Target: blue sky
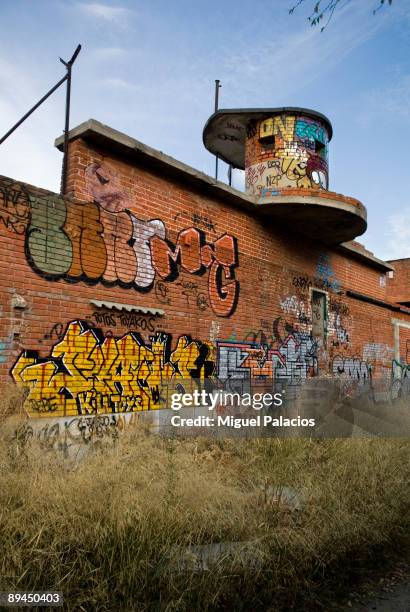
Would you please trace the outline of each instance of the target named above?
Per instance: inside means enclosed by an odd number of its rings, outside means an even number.
[[[394,0],[392,7],[372,15],[378,0],[353,0],[341,9],[323,33],[307,23],[308,5],[289,17],[288,10],[294,0],[255,0],[247,3],[230,0],[173,0],[126,0],[105,2],[81,0],[2,0],[2,36],[0,40],[0,133],[4,132],[65,73],[58,56],[68,59],[79,42],[83,45],[74,73],[71,127],[92,117],[211,175],[215,161],[202,145],[202,127],[213,109],[214,79],[221,79],[220,107],[304,106],[323,112],[331,119],[335,134],[330,145],[330,189],[361,199],[368,211],[369,230],[359,239],[380,258],[410,257],[409,145],[410,141],[410,0]],[[58,191],[62,156],[53,146],[54,138],[63,132],[64,92],[62,88],[0,148],[0,174]],[[221,163],[220,179],[226,180],[226,168]]]

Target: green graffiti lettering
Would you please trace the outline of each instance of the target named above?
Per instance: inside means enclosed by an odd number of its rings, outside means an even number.
[[[27,254],[34,266],[44,274],[53,275],[61,275],[67,273],[72,263],[72,243],[62,228],[66,219],[66,206],[64,200],[56,197],[49,197],[45,199],[30,197],[31,209],[31,221],[27,231],[26,240],[26,246]]]

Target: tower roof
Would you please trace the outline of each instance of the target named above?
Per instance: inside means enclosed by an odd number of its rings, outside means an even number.
[[[276,115],[293,113],[320,120],[327,128],[329,141],[332,137],[333,132],[330,120],[323,114],[310,109],[299,107],[277,107],[274,108],[221,109],[212,114],[206,123],[203,132],[203,143],[210,152],[229,164],[237,168],[244,169],[245,165],[245,141],[247,133],[247,126],[250,120],[258,121]]]

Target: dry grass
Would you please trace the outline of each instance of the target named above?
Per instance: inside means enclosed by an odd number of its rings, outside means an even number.
[[[11,383],[2,388],[2,400],[0,403],[0,425],[2,425],[5,421],[11,417],[21,417],[28,416],[24,406],[25,390],[13,383]]]
[[[141,429],[130,429],[113,445],[102,445],[90,452],[73,470],[58,453],[44,453],[33,441],[29,446],[13,438],[15,420],[3,419],[0,431],[0,589],[62,590],[69,610],[249,610],[320,609],[317,600],[325,588],[344,581],[362,559],[368,560],[384,551],[405,546],[409,534],[410,440],[337,440],[331,441],[244,439],[217,442],[203,439],[175,441],[148,435]],[[198,572],[188,564],[182,569],[181,558],[187,547],[220,542],[251,542],[259,560],[256,565],[239,552],[218,557],[208,571]],[[295,488],[301,501],[302,510],[294,510],[271,492],[279,485]]]

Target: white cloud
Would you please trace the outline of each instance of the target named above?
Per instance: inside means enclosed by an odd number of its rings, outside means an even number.
[[[136,90],[138,89],[136,85],[132,83],[121,78],[113,77],[111,78],[106,78],[101,80],[100,83],[103,86],[108,87],[112,89],[119,89]]]
[[[390,230],[388,243],[389,259],[410,257],[410,207],[407,207],[401,212],[390,216],[388,220]]]
[[[390,121],[392,116],[398,119],[410,119],[410,74],[404,74],[396,73],[392,78],[392,83],[385,87],[372,90],[362,97],[360,105],[364,110],[358,116],[359,121],[365,125],[375,120],[379,121],[382,118],[388,116]]]
[[[340,10],[336,19],[332,23],[332,27],[321,33],[318,28],[306,27],[292,31],[289,25],[285,28],[277,27],[274,37],[268,38],[263,35],[251,46],[246,38],[243,44],[239,39],[233,43],[230,39],[230,47],[224,55],[223,68],[226,74],[224,82],[237,98],[239,93],[255,100],[255,106],[271,105],[273,91],[277,104],[284,103],[290,96],[310,83],[330,72],[352,51],[373,36],[383,25],[383,21],[368,16],[368,6],[358,5]],[[270,98],[262,101],[264,95]]]
[[[90,51],[90,56],[91,54],[92,59],[99,61],[109,61],[113,60],[122,59],[126,57],[128,53],[126,50],[120,47],[100,47],[102,48],[97,48]]]
[[[123,26],[127,24],[127,22],[134,13],[135,12],[130,9],[118,6],[112,6],[96,2],[77,2],[75,6],[85,15],[101,21],[109,22],[116,25]]]

